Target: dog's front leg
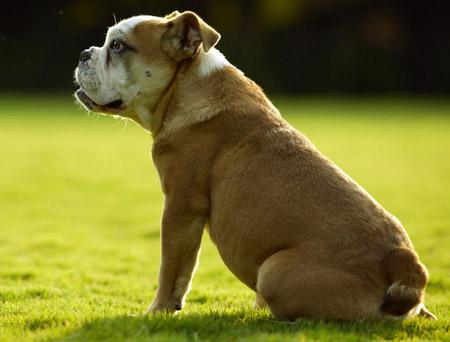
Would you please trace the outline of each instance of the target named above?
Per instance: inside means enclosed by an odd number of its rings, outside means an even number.
[[[155,298],[148,311],[152,313],[163,311],[164,312],[173,312],[181,309],[184,303],[185,296],[188,291],[197,262],[203,230],[205,222],[204,218],[186,209],[186,205],[176,205],[174,202],[166,201],[162,222],[161,243],[162,252],[160,270],[158,281],[158,289]]]

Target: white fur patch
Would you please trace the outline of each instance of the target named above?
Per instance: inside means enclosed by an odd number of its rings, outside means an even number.
[[[107,38],[104,43],[106,44],[113,38],[117,35],[126,35],[138,24],[145,21],[154,21],[164,19],[159,17],[148,15],[141,15],[137,16],[122,20],[115,25],[109,28],[107,34]]]
[[[207,76],[213,72],[224,68],[231,65],[231,64],[219,50],[215,48],[211,48],[207,54],[202,50],[200,51],[201,55],[200,54],[199,71],[200,76]]]
[[[420,303],[420,304],[416,306],[416,307],[411,310],[410,314],[411,316],[415,316],[419,315],[419,314],[423,308],[425,308],[424,304],[422,303]]]
[[[399,282],[394,282],[387,290],[387,294],[393,297],[406,297],[413,298],[420,297],[421,289],[412,287],[410,286],[402,285],[401,286]]]

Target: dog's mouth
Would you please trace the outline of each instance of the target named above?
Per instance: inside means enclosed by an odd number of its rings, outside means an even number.
[[[110,113],[114,114],[118,113],[124,109],[124,104],[122,100],[118,99],[105,104],[101,105],[92,100],[80,87],[75,93],[76,98],[85,106],[88,110],[97,112]]]

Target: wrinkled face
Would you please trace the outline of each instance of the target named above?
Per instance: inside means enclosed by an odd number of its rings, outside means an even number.
[[[149,119],[138,113],[140,108],[147,108],[151,111],[158,101],[174,76],[177,63],[161,50],[161,37],[168,28],[168,19],[150,16],[137,16],[122,21],[109,29],[103,46],[99,47],[93,46],[81,53],[78,66],[75,71],[75,79],[80,87],[75,94],[76,98],[87,110],[109,114],[116,114],[134,119],[141,122]]]
[[[147,129],[152,130],[152,115],[157,105],[173,80],[181,63],[187,60],[192,61],[197,57],[200,49],[207,53],[220,40],[220,35],[194,12],[186,11],[182,13],[176,11],[163,18],[151,16],[138,16],[123,20],[108,30],[105,42],[102,47],[91,47],[81,53],[78,66],[75,71],[75,78],[80,87],[75,94],[78,101],[88,110],[108,114],[114,114],[133,119]]]

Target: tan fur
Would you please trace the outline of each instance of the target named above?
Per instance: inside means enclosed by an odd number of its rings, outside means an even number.
[[[257,293],[255,307],[267,306],[278,317],[289,320],[302,317],[340,319],[381,318],[386,314],[380,308],[387,298],[411,298],[414,306],[422,305],[424,288],[428,279],[424,266],[420,264],[406,232],[397,219],[380,206],[370,195],[334,164],[319,152],[309,140],[286,122],[257,85],[232,66],[226,66],[203,77],[198,71],[200,61],[208,47],[204,41],[186,58],[184,47],[167,41],[186,31],[173,29],[184,15],[192,19],[192,15],[175,12],[157,24],[151,22],[137,27],[135,39],[147,54],[173,66],[172,81],[152,112],[154,142],[152,156],[160,177],[165,199],[162,227],[162,256],[158,290],[150,312],[181,310],[197,260],[202,234],[205,226],[226,265],[239,279]]]

